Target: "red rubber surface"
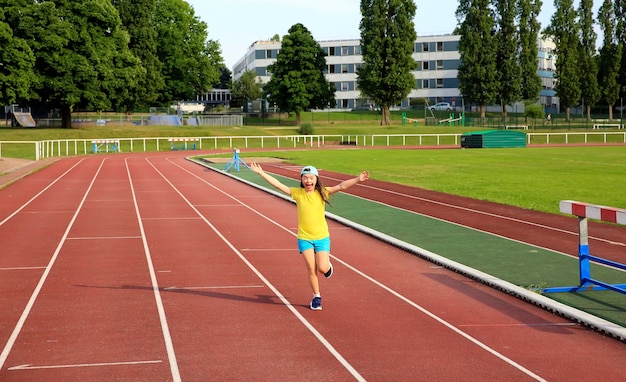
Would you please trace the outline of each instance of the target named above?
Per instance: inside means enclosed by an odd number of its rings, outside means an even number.
[[[0,190],[0,346],[0,381],[50,381],[121,380],[130,381],[279,380],[283,381],[322,380],[339,381],[462,380],[466,381],[587,380],[622,381],[626,375],[626,348],[623,343],[591,331],[507,295],[432,264],[331,221],[335,273],[330,280],[321,280],[324,311],[315,313],[307,308],[311,298],[303,263],[295,248],[295,208],[292,204],[184,160],[184,152],[152,154],[125,154],[65,159]],[[516,239],[570,253],[572,234],[542,228],[569,224],[575,233],[575,220],[494,206],[372,180],[349,190],[355,194],[395,204],[503,235],[507,232]],[[623,243],[624,231],[613,227],[593,233]],[[616,246],[600,240],[603,255],[618,256]],[[265,170],[293,174],[292,168],[268,165]],[[446,206],[460,202],[476,212]],[[339,180],[348,176],[324,172]],[[495,215],[515,217],[515,222]]]

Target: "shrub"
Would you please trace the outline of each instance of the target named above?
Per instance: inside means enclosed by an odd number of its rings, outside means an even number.
[[[301,124],[298,130],[298,133],[301,135],[313,135],[314,133],[314,129],[312,124],[308,123],[303,123],[305,124]]]

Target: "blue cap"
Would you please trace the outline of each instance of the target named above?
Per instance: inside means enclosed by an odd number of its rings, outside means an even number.
[[[303,167],[300,173],[300,176],[307,174],[311,174],[317,176],[319,176],[318,171],[315,167],[311,166],[306,166],[304,167]]]

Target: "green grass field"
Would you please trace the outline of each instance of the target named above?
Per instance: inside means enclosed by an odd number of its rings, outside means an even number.
[[[247,157],[269,156],[282,158],[291,163],[300,165],[311,164],[320,168],[355,175],[361,170],[369,170],[372,177],[381,180],[421,187],[432,190],[557,214],[559,200],[570,199],[591,203],[626,208],[626,194],[623,190],[626,182],[626,146],[585,147],[568,147],[547,147],[496,149],[432,150],[374,149],[285,151],[254,153],[241,152],[240,156],[245,162]]]

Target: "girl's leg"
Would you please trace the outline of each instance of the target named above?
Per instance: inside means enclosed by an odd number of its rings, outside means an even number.
[[[330,268],[330,264],[329,257],[330,253],[327,251],[320,251],[316,253],[315,254],[315,262],[317,266],[317,271],[322,274],[324,274],[328,272]]]
[[[315,250],[311,248],[301,252],[306,265],[310,286],[314,295],[319,295],[320,291],[319,286],[319,282],[316,271],[316,259],[317,257],[314,251]]]

